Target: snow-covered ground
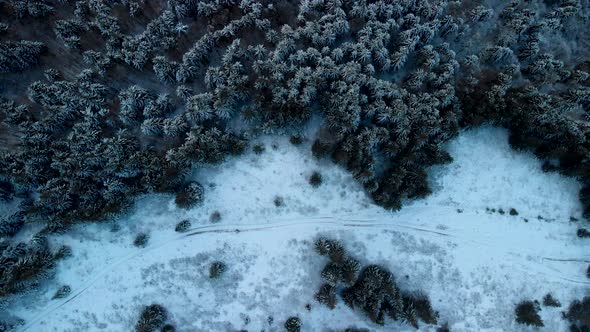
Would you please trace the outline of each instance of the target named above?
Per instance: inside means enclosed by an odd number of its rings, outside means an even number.
[[[541,172],[541,162],[531,155],[509,149],[506,131],[495,128],[482,128],[463,133],[447,146],[455,160],[452,164],[433,168],[430,175],[435,193],[425,199],[407,203],[400,212],[387,212],[374,205],[348,173],[327,161],[318,161],[311,157],[308,145],[292,146],[286,138],[265,137],[266,151],[260,155],[250,153],[196,174],[195,178],[206,186],[206,199],[203,205],[188,211],[176,209],[172,197],[152,195],[139,199],[133,212],[119,220],[120,230],[113,231],[111,225],[97,224],[84,225],[64,235],[56,236],[52,242],[71,245],[74,256],[60,263],[55,277],[34,294],[26,295],[9,308],[9,312],[26,320],[22,331],[131,331],[137,319],[141,306],[156,303],[164,304],[179,331],[282,331],[286,317],[298,315],[305,331],[336,331],[353,326],[379,330],[412,331],[409,326],[389,321],[381,328],[340,302],[333,311],[320,305],[312,298],[321,283],[319,273],[326,259],[313,252],[313,240],[320,235],[341,240],[351,255],[365,263],[377,263],[388,267],[396,276],[400,289],[423,290],[429,295],[442,323],[448,321],[452,331],[519,331],[528,329],[514,323],[514,305],[522,299],[540,299],[549,291],[564,304],[589,292],[590,283],[584,274],[590,260],[590,245],[576,237],[577,223],[570,221],[570,217],[579,217],[578,182],[560,175]],[[543,307],[541,314],[548,331],[566,331],[566,324],[561,318],[562,308]],[[208,279],[208,266],[215,260],[225,261],[229,269],[219,280]],[[146,249],[132,246],[134,234],[149,231],[150,239]],[[73,293],[64,299],[50,300],[60,285],[70,285]],[[324,181],[318,189],[308,185],[308,177],[315,170],[321,171]],[[183,234],[176,233],[173,228],[182,218],[192,221],[191,230]],[[221,212],[222,220],[212,224],[209,217],[213,211]],[[279,195],[285,204],[276,208],[274,201]],[[507,213],[512,207],[519,211],[516,217]],[[432,326],[422,325],[422,331],[435,330]],[[485,209],[505,210],[503,215]]]

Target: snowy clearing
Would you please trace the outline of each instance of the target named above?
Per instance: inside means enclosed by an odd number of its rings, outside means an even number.
[[[514,322],[514,305],[522,299],[540,299],[550,292],[565,305],[589,291],[590,283],[584,274],[590,260],[589,242],[576,238],[577,223],[569,220],[582,214],[578,199],[579,183],[573,179],[541,171],[541,162],[530,154],[512,151],[508,145],[506,131],[495,128],[482,128],[463,133],[449,144],[448,149],[455,160],[452,164],[433,168],[429,174],[435,191],[426,199],[407,203],[401,211],[390,213],[374,205],[348,173],[328,162],[315,160],[309,151],[309,142],[296,148],[285,138],[265,137],[266,151],[260,155],[250,153],[199,173],[194,177],[206,187],[205,204],[188,211],[177,209],[171,196],[151,195],[138,200],[134,211],[119,221],[120,229],[115,231],[105,224],[82,225],[65,235],[55,236],[52,242],[72,246],[74,256],[60,263],[55,276],[36,292],[23,295],[8,308],[10,313],[25,319],[21,331],[130,331],[136,322],[141,306],[156,303],[166,306],[178,331],[282,331],[286,317],[297,315],[301,318],[304,331],[331,331],[353,326],[379,330],[413,331],[411,327],[390,320],[382,328],[340,302],[334,311],[320,305],[312,298],[321,283],[319,273],[327,259],[313,252],[313,240],[319,235],[342,240],[349,253],[364,264],[377,263],[387,267],[395,274],[400,288],[407,290],[422,290],[430,296],[434,309],[439,311],[441,323],[448,321],[452,331],[532,331]],[[547,331],[565,331],[567,326],[561,317],[562,308],[543,307],[541,314]],[[208,265],[215,260],[224,261],[229,269],[219,280],[208,278]],[[133,247],[133,237],[140,232],[149,232],[150,239],[146,248]],[[71,285],[72,293],[64,299],[50,300],[60,285]],[[313,189],[307,178],[316,170],[323,174],[323,185]],[[175,233],[174,228],[181,219],[189,219],[193,225],[186,234]],[[213,211],[220,211],[221,221],[212,224],[208,218]],[[279,195],[285,204],[278,207],[273,203]],[[420,325],[423,331],[435,330],[433,326]],[[502,209],[505,213],[492,212],[486,209]],[[519,215],[509,215],[512,207]]]

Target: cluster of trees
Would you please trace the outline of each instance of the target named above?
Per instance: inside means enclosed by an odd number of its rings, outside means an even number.
[[[402,292],[396,284],[392,273],[385,268],[377,265],[369,265],[361,269],[359,262],[347,255],[341,243],[335,240],[320,238],[315,242],[315,249],[318,254],[329,257],[329,261],[320,274],[325,282],[320,288],[315,297],[318,302],[327,306],[332,309],[336,306],[338,292],[346,305],[354,309],[359,309],[374,322],[384,326],[386,317],[396,320],[400,320],[417,328],[419,319],[427,324],[437,324],[438,315],[432,308],[428,297],[422,294],[414,295]]]
[[[352,1],[330,0],[301,1],[297,12],[289,1],[237,0],[192,1],[170,0],[148,5],[161,11],[143,16],[140,2],[97,0],[84,0],[66,5],[30,0],[14,0],[5,5],[14,20],[28,20],[58,12],[60,17],[50,19],[55,37],[86,65],[77,75],[66,74],[65,68],[44,68],[46,80],[32,82],[25,95],[0,99],[0,121],[18,137],[18,145],[0,151],[0,199],[23,198],[32,201],[0,224],[2,236],[8,238],[16,234],[24,222],[42,222],[45,232],[61,229],[75,221],[107,218],[127,207],[137,195],[149,192],[176,193],[179,205],[190,207],[202,200],[202,190],[185,182],[184,176],[192,167],[220,162],[228,155],[243,152],[248,134],[297,127],[319,113],[324,127],[312,146],[314,155],[331,159],[348,169],[377,203],[389,209],[399,209],[404,199],[422,197],[429,193],[426,168],[452,160],[442,146],[462,128],[490,122],[509,128],[513,147],[531,149],[555,169],[580,178],[584,185],[580,197],[590,218],[590,144],[588,130],[590,91],[588,53],[568,40],[582,44],[590,42],[582,30],[590,16],[590,7],[581,0],[539,1],[514,1],[489,8],[484,1],[411,0],[395,1]],[[44,59],[62,58],[52,42],[24,41],[26,32],[9,29],[11,41],[0,40],[0,73],[25,71]],[[561,40],[567,52],[544,40]],[[129,17],[120,13],[121,7],[129,10]]]
[[[581,332],[590,330],[590,296],[586,296],[581,300],[574,300],[568,308],[567,312],[564,313],[564,318],[570,322],[570,332]]]

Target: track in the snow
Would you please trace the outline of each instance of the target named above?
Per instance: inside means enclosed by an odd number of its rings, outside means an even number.
[[[81,295],[103,276],[109,273],[122,264],[134,258],[145,255],[154,250],[176,242],[190,239],[203,234],[240,234],[263,231],[288,227],[325,227],[334,230],[343,230],[355,228],[371,228],[383,230],[394,230],[416,232],[438,237],[446,237],[453,240],[491,247],[495,250],[500,250],[519,259],[525,254],[529,257],[533,257],[538,261],[548,260],[558,262],[590,263],[590,257],[574,258],[559,258],[543,257],[532,253],[524,253],[518,250],[508,250],[502,246],[473,238],[471,233],[469,237],[455,234],[448,228],[443,231],[439,229],[430,229],[390,219],[386,222],[375,222],[376,218],[350,218],[351,215],[334,217],[333,216],[305,218],[309,221],[293,221],[297,219],[289,219],[264,225],[256,224],[227,224],[199,226],[189,229],[186,233],[147,247],[125,256],[101,270],[98,274],[74,291],[67,297],[28,321],[19,331],[30,331],[40,321],[55,311],[71,302]],[[590,285],[590,282],[557,275],[538,270],[539,273],[558,280],[578,285]],[[525,268],[524,264],[528,261],[525,260],[519,264],[521,270],[531,271],[531,267]],[[380,215],[378,219],[383,219],[384,215]],[[323,231],[318,228],[318,232]]]

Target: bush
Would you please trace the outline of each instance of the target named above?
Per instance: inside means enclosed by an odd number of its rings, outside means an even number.
[[[319,172],[315,171],[314,171],[310,177],[309,179],[309,183],[315,188],[319,187],[322,183],[322,176]]]
[[[216,279],[220,277],[226,270],[227,268],[226,264],[220,261],[215,261],[210,265],[209,270],[209,277],[212,279]]]
[[[177,206],[181,208],[188,209],[194,206],[199,204],[203,201],[204,197],[204,188],[200,183],[196,182],[192,182],[187,185],[179,192],[177,194],[175,200]]]
[[[275,196],[275,198],[273,200],[274,205],[277,207],[282,207],[284,204],[284,200],[282,196]]]
[[[450,332],[450,327],[449,329],[448,323],[444,323],[443,325],[437,328],[436,332]]]
[[[166,320],[167,320],[168,314],[165,308],[158,304],[152,304],[152,305],[145,307],[142,311],[139,319],[135,327],[135,332],[153,332],[163,327]]]
[[[584,228],[579,228],[577,231],[577,236],[581,238],[590,238],[590,231]]]
[[[516,322],[527,325],[539,327],[543,327],[544,323],[538,313],[540,309],[539,304],[532,301],[522,301],[517,305],[515,310]]]
[[[301,330],[301,322],[299,318],[297,317],[289,317],[286,321],[284,325],[285,328],[287,332],[300,332]]]
[[[213,211],[209,219],[211,223],[217,223],[221,221],[222,217],[220,212],[218,211]]]
[[[146,247],[149,239],[149,234],[145,233],[141,233],[137,234],[133,242],[133,244],[137,247],[143,248]]]
[[[581,300],[574,300],[570,305],[567,312],[564,314],[564,318],[566,318],[570,323],[581,331],[588,331],[590,328],[590,296],[586,296]]]
[[[191,222],[187,219],[180,221],[175,227],[175,231],[181,233],[183,233],[187,231],[191,226]]]
[[[71,290],[70,286],[66,285],[64,285],[58,289],[52,298],[53,299],[59,299],[67,297],[71,292]]]
[[[543,302],[542,302],[544,306],[557,307],[561,307],[561,303],[556,299],[551,295],[553,294],[547,293],[543,298]]]
[[[509,210],[509,214],[512,216],[515,216],[519,214],[516,209],[512,208]]]
[[[174,326],[170,324],[165,324],[167,325],[164,325],[160,331],[163,332],[175,332],[176,330],[175,326]]]
[[[297,135],[292,135],[289,140],[291,144],[296,145],[301,145],[303,142],[303,136],[296,134]]]
[[[256,144],[253,146],[253,150],[255,154],[259,155],[265,152],[265,146],[262,144]]]
[[[8,201],[12,199],[14,194],[14,189],[11,183],[7,181],[0,179],[0,201]]]

